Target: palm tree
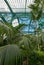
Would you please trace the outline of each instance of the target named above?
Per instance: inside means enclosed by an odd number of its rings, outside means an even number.
[[[36,31],[35,32],[37,32],[37,33],[41,31],[39,29],[40,29],[37,21],[39,21],[40,18],[41,18],[43,12],[43,9],[44,9],[44,1],[43,0],[36,0],[34,1],[34,4],[31,4],[29,7],[31,9],[32,18],[33,22],[35,22],[35,25],[36,25],[36,29],[35,29]],[[38,49],[39,49],[39,43],[38,43]],[[38,31],[39,30],[39,31]]]

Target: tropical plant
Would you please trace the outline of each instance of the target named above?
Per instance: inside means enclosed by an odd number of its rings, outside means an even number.
[[[4,40],[4,43],[9,44],[13,43],[13,44],[20,40],[21,33],[20,30],[21,27],[25,25],[23,24],[19,24],[19,26],[17,26],[14,28],[13,29],[12,25],[6,22],[0,22],[0,47],[2,45],[6,45],[4,44],[3,43]],[[6,38],[5,39],[5,37],[6,37]]]
[[[44,9],[43,4],[44,1],[42,0],[43,1],[39,0],[40,1],[36,0],[34,2],[34,4],[32,4],[28,7],[31,8],[32,20],[37,21],[35,20],[39,20],[43,12],[43,7]]]
[[[32,17],[33,23],[34,21],[36,26],[35,33],[37,32],[37,35],[40,31],[41,32],[41,30],[39,26],[37,21],[39,21],[42,15],[44,6],[43,2],[44,2],[43,0],[41,1],[42,0],[37,1],[39,0],[35,0],[33,5],[32,3],[29,7],[31,10]],[[38,45],[39,46],[39,42]],[[40,33],[40,34],[41,34],[42,33]],[[39,38],[38,37],[38,39],[39,39]],[[38,48],[39,48],[40,47],[38,47]]]
[[[0,65],[22,65],[23,59],[22,60],[23,55],[22,57],[22,51],[21,53],[22,50],[16,45],[9,45],[1,47],[0,48]]]
[[[4,23],[0,22],[0,44],[2,44],[5,36],[3,35],[6,34],[7,38],[7,39],[13,37],[12,36],[12,29],[9,27]],[[11,37],[10,36],[11,33]],[[1,41],[2,41],[2,42],[1,43]]]
[[[34,51],[29,57],[29,64],[32,65],[36,65],[34,64],[39,65],[44,65],[44,52],[40,51]]]

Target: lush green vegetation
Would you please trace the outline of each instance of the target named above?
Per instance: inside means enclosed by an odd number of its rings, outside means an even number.
[[[22,65],[24,63],[25,65],[26,61],[28,65],[36,65],[34,64],[39,65],[44,65],[44,33],[40,33],[39,35],[37,34],[30,34],[26,35],[20,34],[22,33],[18,30],[24,25],[20,25],[15,28],[12,27],[11,24],[6,23],[2,23],[1,21],[0,26],[0,65],[17,65],[15,64],[19,65],[17,64]],[[3,37],[4,33],[6,37],[4,38],[6,39],[3,38],[4,36]],[[38,47],[38,42],[39,44],[39,50]]]
[[[20,30],[21,27],[25,25],[24,24],[20,24],[14,28],[13,28],[11,24],[9,24],[6,22],[0,22],[0,65],[44,65],[44,32],[42,32],[42,29],[38,28],[40,27],[36,27],[35,32],[35,34],[31,34],[23,35]],[[30,7],[32,9],[31,13],[32,15],[32,19],[35,23],[37,19],[38,21],[41,17],[43,10],[43,5],[44,7],[43,3],[44,1],[42,0],[42,3],[41,2],[41,0],[37,1],[39,0],[36,0],[35,3],[36,4],[30,5],[29,9]],[[38,6],[41,4],[41,8]],[[38,26],[38,24],[36,25]]]

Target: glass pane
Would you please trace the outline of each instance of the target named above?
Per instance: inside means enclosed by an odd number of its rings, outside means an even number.
[[[0,12],[9,12],[9,8],[8,7],[4,1],[5,0],[0,0]]]
[[[30,19],[28,18],[23,17],[25,18],[20,18],[19,21],[20,24],[29,24],[30,23]]]
[[[26,11],[29,12],[31,10],[28,8],[29,4],[33,3],[34,0],[7,0],[9,4],[14,12],[25,12],[25,7],[26,9]],[[0,11],[3,12],[9,12],[9,9],[7,5],[4,0],[0,0]],[[26,1],[27,1],[27,2],[26,3]]]
[[[28,7],[31,2],[32,4],[34,0],[27,0],[27,3],[26,2],[26,0],[7,0],[9,4],[14,12],[25,12],[25,5],[26,7],[26,11],[29,12],[30,10]],[[24,4],[26,3],[26,5]]]
[[[6,14],[2,14],[2,15],[8,23],[11,23],[12,16],[13,15],[8,13]]]

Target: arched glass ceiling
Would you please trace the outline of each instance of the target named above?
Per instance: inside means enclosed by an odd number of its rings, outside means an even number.
[[[0,12],[10,12],[9,8],[6,2],[4,1],[7,1],[9,5],[13,11],[14,12],[25,12],[25,8],[27,13],[28,11],[29,13],[30,9],[28,7],[29,4],[33,3],[34,0],[4,0],[0,0]]]

